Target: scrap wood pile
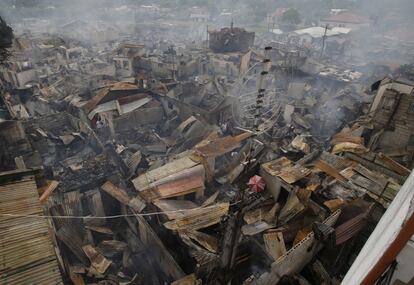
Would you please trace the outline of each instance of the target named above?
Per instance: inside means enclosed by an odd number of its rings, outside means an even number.
[[[384,211],[391,202],[408,176],[412,165],[411,124],[403,118],[410,116],[412,85],[385,79],[377,84],[380,90],[388,90],[383,99],[381,91],[373,98],[366,94],[360,81],[361,73],[348,70],[343,66],[335,68],[326,66],[318,70],[319,62],[307,60],[292,73],[278,74],[287,84],[280,90],[270,90],[279,96],[262,108],[260,132],[247,131],[237,123],[254,121],[257,88],[256,79],[246,83],[252,90],[241,95],[248,106],[238,114],[235,110],[234,75],[224,73],[223,63],[228,73],[238,66],[239,55],[207,54],[203,52],[186,62],[186,51],[180,57],[179,81],[175,80],[170,55],[178,56],[174,49],[162,54],[161,44],[146,46],[120,43],[116,54],[109,48],[83,46],[72,40],[53,37],[49,39],[27,38],[28,46],[8,69],[14,75],[27,74],[20,82],[6,81],[14,87],[1,95],[5,104],[1,106],[15,120],[2,123],[1,138],[10,139],[5,147],[1,146],[1,166],[22,168],[42,167],[46,185],[39,188],[40,202],[45,206],[56,254],[65,282],[76,284],[129,284],[133,285],[184,284],[255,284],[295,283],[332,284],[340,280]],[[247,69],[260,62],[262,58],[249,48]],[[396,128],[399,132],[398,146],[386,144]],[[368,103],[372,101],[381,107],[374,112]],[[199,65],[209,73],[198,75]],[[35,52],[42,55],[31,61]],[[226,38],[233,30],[224,30]],[[286,60],[280,52],[281,62]]]
[[[55,176],[62,180],[50,184],[41,200],[46,201],[49,214],[55,217],[52,221],[62,265],[72,282],[109,282],[131,284],[156,284],[190,279],[194,282],[210,282],[208,278],[219,279],[218,273],[224,265],[222,260],[230,245],[226,243],[225,232],[232,231],[233,217],[240,217],[239,239],[235,243],[238,249],[232,264],[233,270],[240,270],[249,264],[259,264],[254,270],[246,270],[235,279],[246,284],[266,284],[277,277],[296,276],[304,267],[314,274],[319,267],[327,273],[324,278],[336,278],[347,265],[337,260],[347,260],[357,245],[358,235],[373,222],[371,216],[374,203],[387,207],[410,172],[405,167],[383,154],[370,151],[365,145],[363,137],[358,136],[360,125],[356,124],[333,136],[325,151],[308,136],[298,135],[288,144],[293,148],[281,154],[273,151],[272,147],[260,142],[261,137],[254,138],[252,133],[246,132],[233,136],[224,136],[213,130],[188,151],[156,159],[146,172],[140,163],[144,155],[139,151],[122,155],[127,150],[116,148],[112,151],[120,154],[119,159],[93,183],[80,179],[88,173],[81,170],[92,161],[98,159],[100,155],[93,157],[85,156],[74,159],[71,153],[66,154],[73,158],[57,164],[53,168],[69,167],[74,175]],[[79,181],[77,186],[65,192],[63,185],[73,185],[72,181]],[[46,124],[40,133],[51,134]],[[127,166],[127,172],[122,172],[120,160]],[[134,177],[128,184],[122,174]],[[71,219],[64,216],[79,216],[83,219]],[[312,244],[312,251],[301,251]],[[114,155],[104,149],[104,155]],[[84,135],[87,142],[91,141]]]

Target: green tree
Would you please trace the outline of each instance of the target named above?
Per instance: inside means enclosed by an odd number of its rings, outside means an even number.
[[[301,20],[300,14],[296,9],[292,8],[288,10],[282,15],[281,20],[286,23],[293,24],[297,25],[298,24],[302,21]]]

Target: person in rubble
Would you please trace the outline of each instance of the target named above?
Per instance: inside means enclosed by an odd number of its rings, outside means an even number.
[[[97,128],[97,123],[99,119],[98,118],[100,117],[99,114],[97,114],[92,118],[91,123],[92,128],[95,128],[93,129]]]
[[[97,119],[96,126],[99,130],[100,129],[104,127],[104,124],[102,120],[100,118],[98,121]]]

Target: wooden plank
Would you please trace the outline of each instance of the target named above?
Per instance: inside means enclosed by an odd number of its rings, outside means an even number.
[[[138,196],[134,197],[130,197],[125,190],[116,186],[112,183],[112,182],[108,181],[101,186],[101,189],[123,204],[129,206],[135,210],[135,211],[140,212],[144,209],[146,205],[144,201],[139,197]]]
[[[101,273],[101,274],[105,273],[111,264],[112,262],[106,258],[98,252],[96,250],[92,245],[86,245],[82,247],[82,248],[84,252],[89,259],[93,268],[97,270],[97,272]]]
[[[123,204],[128,205],[129,202],[131,198],[129,196],[126,191],[114,185],[112,182],[108,181],[101,186],[101,189]]]
[[[317,160],[315,163],[315,166],[322,171],[335,178],[340,181],[346,181],[345,177],[341,175],[339,171],[334,168],[327,163],[321,160]]]
[[[51,180],[53,181],[49,181],[48,184],[41,195],[41,197],[39,199],[40,203],[44,203],[58,186],[59,185],[59,181]]]
[[[188,231],[190,232],[186,232],[187,236],[194,240],[199,244],[209,251],[215,253],[217,253],[218,249],[218,239],[213,236],[197,231]]]
[[[386,178],[381,176],[378,174],[366,168],[359,164],[354,167],[354,170],[364,176],[377,184],[382,187],[382,190],[385,187],[388,182]]]
[[[380,152],[377,156],[378,159],[388,167],[400,175],[404,176],[408,176],[409,175],[411,171],[402,165],[395,161],[389,157],[381,153]]]

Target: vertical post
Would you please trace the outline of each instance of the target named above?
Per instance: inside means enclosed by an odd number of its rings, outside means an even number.
[[[233,272],[233,269],[237,254],[238,246],[242,238],[241,228],[243,223],[243,216],[244,212],[241,206],[237,210],[229,214],[227,218],[226,228],[224,236],[222,240],[221,260],[220,267],[221,273],[219,277],[221,284],[231,284]],[[263,61],[263,70],[260,75],[257,97],[256,98],[256,105],[253,129],[257,135],[259,131],[259,127],[261,114],[260,115],[263,104],[263,98],[265,94],[265,76],[269,73],[271,66],[271,62],[269,54],[268,54],[272,47],[265,47],[265,57]],[[253,145],[253,141],[250,141],[250,150],[247,159],[247,163],[243,172],[247,173],[252,159],[252,155],[254,151]],[[241,205],[247,205],[246,200],[245,189],[240,189],[237,198]]]
[[[327,37],[328,24],[326,24],[325,29],[324,35],[322,39],[323,39],[321,53],[320,57],[322,58],[325,46],[325,41]]]
[[[208,24],[206,27],[206,51],[208,51],[209,45],[209,35]]]

